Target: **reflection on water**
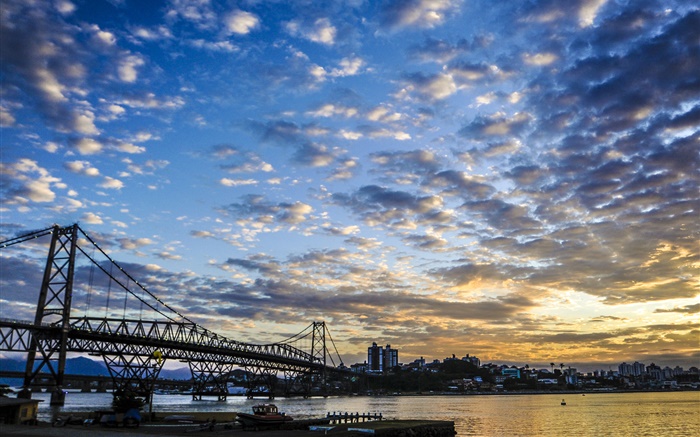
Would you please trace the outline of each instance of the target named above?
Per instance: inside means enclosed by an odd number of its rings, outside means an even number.
[[[382,413],[386,418],[448,420],[455,422],[455,428],[459,436],[536,436],[540,435],[559,436],[652,436],[700,436],[700,392],[665,392],[661,393],[638,393],[565,395],[566,405],[561,405],[562,395],[407,396],[389,397],[338,397],[305,399],[301,398],[279,398],[274,401],[281,410],[296,418],[324,417],[327,412]],[[231,397],[225,403],[214,400],[192,401],[190,396],[176,395],[154,395],[154,411],[171,412],[219,411],[223,412],[250,411],[252,405],[266,401],[262,399],[250,400],[240,397]],[[64,411],[85,412],[110,408],[112,394],[83,393],[67,393]],[[52,416],[52,408],[48,405],[50,394],[37,392],[33,398],[45,400],[40,407],[39,419],[49,421]]]

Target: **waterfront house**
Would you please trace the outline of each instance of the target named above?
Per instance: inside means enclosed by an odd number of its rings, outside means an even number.
[[[18,398],[12,398],[0,397],[0,423],[7,424],[15,424],[36,423],[37,419],[38,404],[43,401],[39,400]]]

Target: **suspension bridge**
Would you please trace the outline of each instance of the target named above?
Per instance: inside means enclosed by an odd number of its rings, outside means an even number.
[[[26,353],[27,358],[21,397],[31,398],[30,387],[35,378],[49,374],[55,383],[51,396],[51,405],[63,405],[65,401],[64,380],[67,353],[78,353],[102,357],[113,381],[115,395],[129,393],[150,400],[159,373],[169,359],[188,363],[192,376],[192,391],[194,400],[211,395],[226,400],[228,375],[237,368],[245,369],[248,375],[248,397],[265,394],[271,397],[282,379],[284,395],[291,396],[323,392],[328,374],[351,374],[343,364],[325,322],[312,322],[301,332],[276,343],[256,344],[237,341],[218,334],[196,323],[160,298],[132,276],[76,224],[66,227],[54,226],[22,235],[0,242],[2,250],[25,243],[37,251],[36,239],[51,237],[33,321],[6,317],[7,313],[22,314],[9,308],[3,309],[0,321],[0,351]]]

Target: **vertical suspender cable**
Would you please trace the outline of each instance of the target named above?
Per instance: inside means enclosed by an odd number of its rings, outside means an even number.
[[[112,269],[113,265],[114,264],[110,263],[110,270],[109,275],[108,290],[105,308],[105,319],[109,318],[108,317],[108,315],[110,300],[111,291],[112,279]]]
[[[127,297],[128,299],[129,289],[129,283],[130,281],[127,277],[127,279],[124,296],[123,314],[122,318],[126,320]]]
[[[91,298],[92,289],[94,277],[94,267],[95,267],[94,263],[91,263],[89,275],[88,287],[86,301],[85,317],[89,317]],[[94,254],[94,247],[93,249],[93,256]]]

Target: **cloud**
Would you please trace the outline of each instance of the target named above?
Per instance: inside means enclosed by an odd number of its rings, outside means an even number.
[[[129,238],[117,238],[116,241],[121,249],[126,250],[135,250],[145,246],[155,244],[150,238],[140,238],[133,239]]]
[[[342,58],[339,63],[339,68],[333,69],[330,73],[331,76],[336,77],[344,77],[358,75],[361,71],[362,67],[366,65],[366,62],[362,58],[355,56]]]
[[[250,219],[256,222],[270,224],[276,221],[280,223],[295,225],[302,223],[308,220],[310,215],[313,210],[313,206],[298,201],[291,203],[284,202],[276,203],[267,202],[262,195],[248,195],[243,198],[243,202],[230,204],[223,207],[226,212],[235,216],[242,218]]]
[[[257,185],[259,181],[252,179],[237,179],[223,178],[219,180],[220,184],[224,186],[231,187],[249,185]]]
[[[214,28],[218,22],[216,11],[212,7],[211,3],[207,2],[197,2],[193,3],[186,0],[174,0],[169,3],[165,12],[165,18],[170,21],[175,22],[179,20],[183,20],[192,23],[197,27],[204,30],[210,30]]]
[[[154,93],[146,91],[133,93],[122,96],[121,100],[116,101],[117,104],[134,108],[161,109],[177,109],[183,106],[185,102],[183,98],[178,96],[174,97],[170,97],[158,98]]]
[[[245,35],[260,27],[260,18],[254,14],[246,11],[236,10],[228,14],[224,19],[227,30],[234,34]]]
[[[404,88],[399,92],[399,96],[405,95],[414,95],[422,101],[433,102],[443,100],[457,92],[457,86],[452,76],[444,73],[433,74],[427,75],[423,73],[413,73],[404,77]]]
[[[220,145],[214,147],[210,152],[213,157],[220,160],[226,159],[232,162],[219,165],[226,172],[235,174],[240,173],[263,172],[267,173],[275,171],[272,165],[262,160],[258,154],[248,151],[241,151],[237,148],[226,145]]]
[[[49,171],[39,166],[37,162],[29,159],[21,159],[13,163],[0,163],[0,189],[7,204],[18,204],[22,205],[31,202],[45,203],[54,201],[56,195],[52,188],[61,185],[61,179],[51,176]]]
[[[162,251],[154,254],[156,256],[161,259],[166,260],[173,260],[177,261],[182,259],[182,256],[173,254],[167,251]]]
[[[581,3],[579,11],[579,23],[581,27],[586,27],[592,25],[596,17],[598,11],[608,0],[586,0]]]
[[[421,28],[432,28],[441,25],[450,17],[459,11],[459,2],[448,0],[391,0],[383,4],[380,14],[381,25],[391,30],[395,30],[412,27]]]
[[[199,230],[197,231],[194,230],[189,233],[194,237],[199,238],[214,238],[215,236],[212,232]]]
[[[80,219],[80,222],[91,225],[99,225],[103,224],[103,220],[100,216],[96,214],[91,212],[87,212],[82,215]]]
[[[77,150],[79,154],[84,155],[91,155],[96,154],[101,152],[103,148],[103,144],[96,140],[91,138],[81,138],[73,141],[71,145]]]
[[[672,313],[693,314],[700,313],[700,304],[692,304],[681,307],[677,307],[670,309],[657,309],[653,312],[658,313]]]
[[[510,117],[501,113],[495,113],[487,117],[483,116],[478,117],[459,131],[459,135],[471,138],[479,138],[515,135],[522,134],[532,121],[532,117],[529,113],[520,112],[514,114]]]
[[[131,83],[135,82],[138,77],[138,73],[137,68],[143,66],[146,62],[140,56],[132,55],[128,55],[121,59],[117,68],[118,74],[120,79],[124,82]]]
[[[312,167],[324,167],[330,165],[335,160],[335,156],[325,145],[313,143],[306,143],[298,148],[294,157],[294,161],[301,164]]]
[[[442,207],[443,203],[442,199],[438,196],[429,195],[425,196],[416,196],[405,191],[391,190],[385,187],[374,185],[368,185],[360,188],[351,194],[334,193],[330,199],[335,204],[346,208],[356,214],[369,226],[399,229],[416,229],[416,224],[414,220],[425,214],[431,214]]]
[[[98,176],[100,173],[98,169],[94,167],[87,161],[71,161],[64,164],[65,168],[74,173],[80,174],[86,176]]]
[[[121,152],[131,154],[138,154],[146,152],[146,148],[142,146],[138,146],[131,143],[121,142],[114,147]]]
[[[295,123],[283,120],[275,120],[263,124],[255,121],[249,121],[247,127],[251,130],[259,134],[262,142],[280,145],[290,145],[297,144],[304,140],[304,136],[300,127]]]
[[[550,65],[555,62],[558,58],[557,54],[551,53],[535,53],[533,54],[529,53],[525,53],[522,55],[524,63],[528,65],[539,66],[545,66]]]
[[[124,187],[124,183],[121,181],[117,179],[107,176],[103,179],[103,182],[99,184],[100,187],[108,189],[116,189],[118,190]]]
[[[331,45],[335,44],[337,29],[333,26],[328,18],[319,18],[311,22],[305,22],[298,20],[294,20],[287,22],[285,26],[286,30],[290,35],[303,38],[310,41],[326,45]]]
[[[313,117],[328,117],[339,116],[347,118],[351,118],[358,115],[358,108],[339,105],[334,104],[330,103],[327,103],[322,105],[316,109],[312,111],[308,111],[306,114]]]
[[[5,127],[9,127],[15,124],[16,120],[16,119],[12,114],[10,110],[3,105],[0,105],[0,126]]]
[[[229,41],[209,41],[202,39],[195,39],[187,41],[190,46],[212,52],[235,53],[240,51],[241,48]]]

